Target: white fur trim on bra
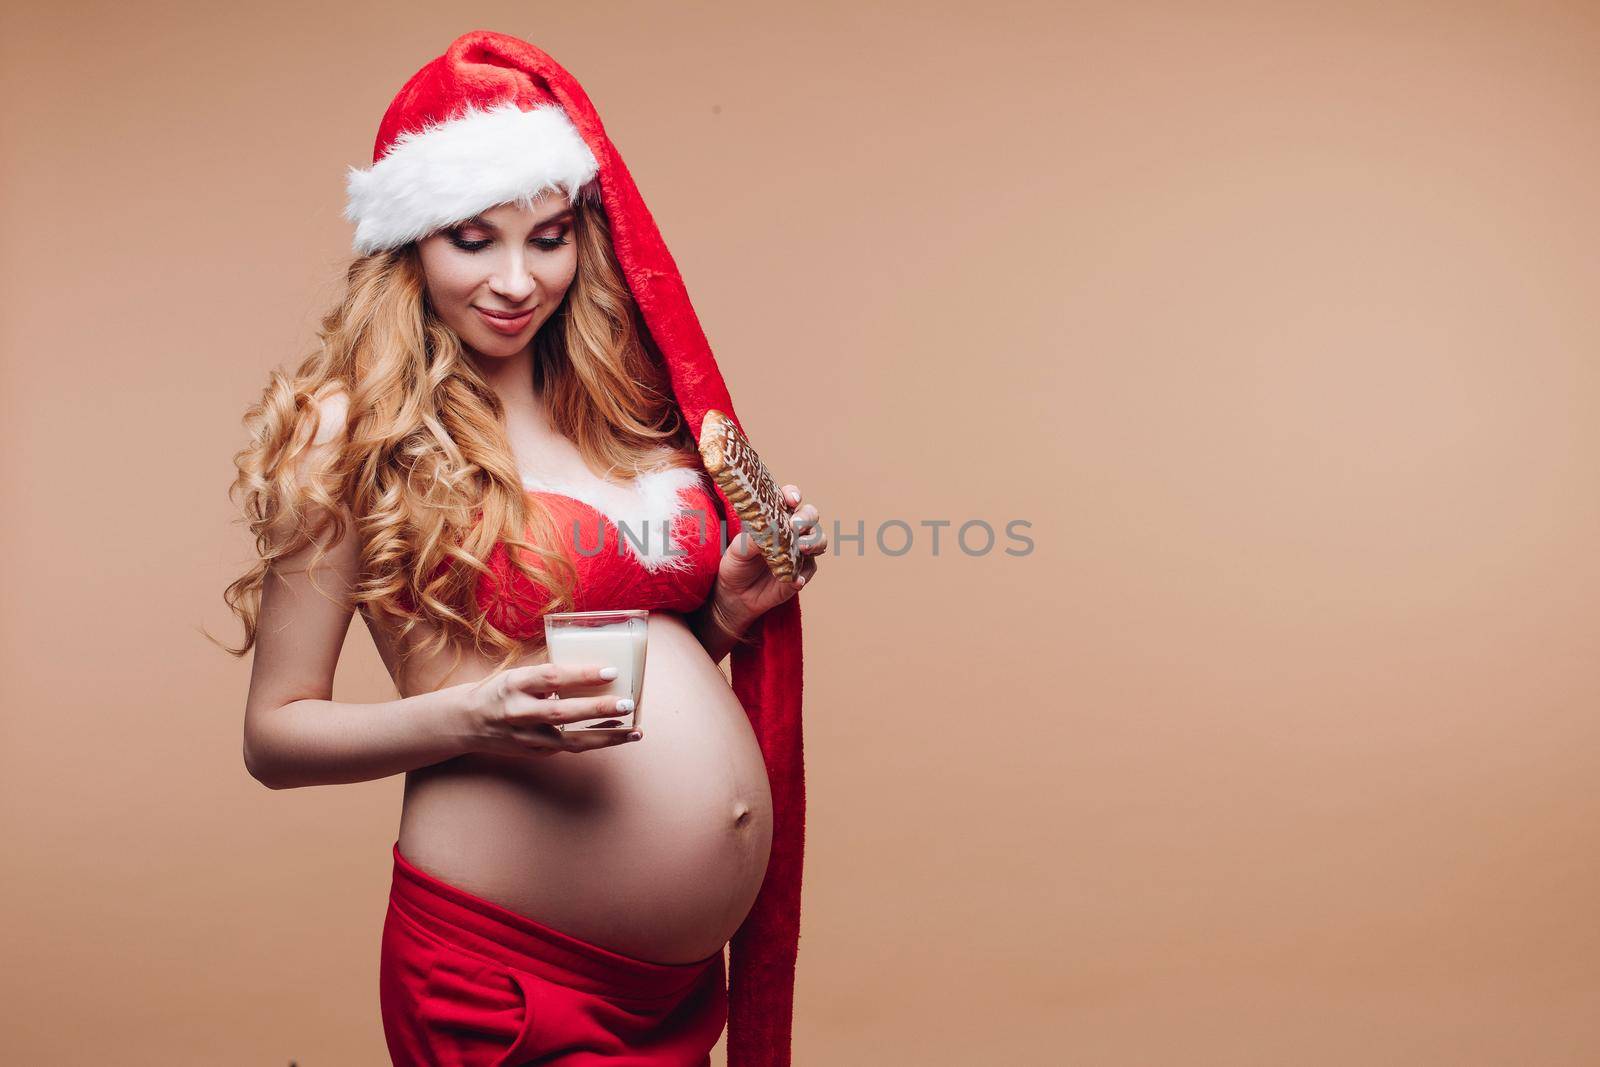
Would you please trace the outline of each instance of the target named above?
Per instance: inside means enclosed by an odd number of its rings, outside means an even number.
[[[689,506],[680,497],[681,491],[700,485],[712,493],[703,473],[689,466],[641,473],[630,486],[618,485],[593,476],[576,483],[522,474],[523,485],[528,489],[554,493],[583,502],[607,517],[617,529],[614,535],[608,533],[604,552],[618,552],[617,541],[649,571],[686,570],[692,565],[686,551],[671,542],[672,521]],[[718,516],[714,512],[703,517],[692,515],[697,527],[694,536],[719,537]],[[581,530],[584,549],[594,549],[598,536],[591,530]],[[571,529],[561,531],[563,536],[571,536]]]

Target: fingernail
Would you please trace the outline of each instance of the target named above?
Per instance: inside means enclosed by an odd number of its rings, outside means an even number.
[[[638,732],[633,732],[628,735],[628,740],[635,741],[642,739],[642,733]]]
[[[807,579],[803,576],[796,579],[796,587],[802,586],[805,584]]]
[[[620,712],[631,712],[634,708],[634,703],[632,699],[628,698],[623,698],[617,702],[616,708]]]
[[[618,677],[618,668],[614,667],[606,667],[600,670],[599,675],[602,679],[608,680],[612,680]]]

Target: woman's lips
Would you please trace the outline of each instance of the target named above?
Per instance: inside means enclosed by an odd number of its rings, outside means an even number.
[[[489,312],[484,309],[474,306],[474,310],[478,312],[483,321],[492,329],[504,335],[514,335],[518,333],[528,325],[535,309],[531,309],[514,317],[506,317]]]

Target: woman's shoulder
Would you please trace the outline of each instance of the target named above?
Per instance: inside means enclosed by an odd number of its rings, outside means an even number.
[[[327,446],[347,428],[350,399],[342,384],[336,381],[323,384],[313,395],[317,419],[313,447]]]
[[[349,397],[338,383],[331,383],[317,389],[311,396],[312,403],[301,415],[303,425],[293,432],[294,439],[306,441],[292,462],[290,480],[295,494],[307,499],[313,482],[328,485],[344,451],[344,440],[348,427]],[[308,430],[303,423],[313,421]]]

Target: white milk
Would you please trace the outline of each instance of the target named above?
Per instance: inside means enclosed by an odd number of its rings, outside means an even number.
[[[618,669],[618,677],[612,681],[590,685],[557,687],[560,697],[584,697],[614,695],[631,697],[635,704],[635,711],[563,725],[562,731],[592,729],[599,723],[620,721],[622,725],[605,728],[627,732],[639,724],[639,710],[647,647],[647,618],[632,617],[585,625],[555,625],[547,627],[546,636],[550,660],[558,665],[609,665]],[[564,616],[557,614],[546,617],[558,620]]]

